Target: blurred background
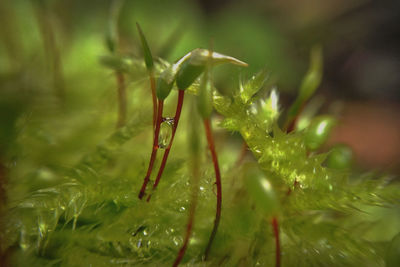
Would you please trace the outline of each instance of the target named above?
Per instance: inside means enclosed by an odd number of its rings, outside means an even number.
[[[324,52],[324,69],[323,82],[316,95],[320,112],[333,114],[339,118],[339,122],[332,136],[330,143],[347,143],[353,148],[358,166],[396,172],[400,170],[400,1],[394,0],[372,1],[368,0],[198,0],[138,1],[128,0],[123,3],[118,21],[119,53],[140,57],[141,49],[134,22],[140,22],[154,55],[172,62],[196,47],[207,48],[211,38],[216,51],[239,58],[251,65],[244,71],[230,66],[216,72],[216,84],[223,93],[238,85],[231,72],[247,77],[262,68],[270,70],[280,92],[282,108],[288,107],[295,97],[302,78],[308,67],[310,49],[315,44],[321,44]],[[99,57],[107,52],[106,41],[112,4],[110,0],[15,0],[0,2],[0,92],[1,158],[12,142],[14,124],[35,96],[40,95],[50,87],[61,97],[82,96],[84,88],[94,88],[102,82],[92,78],[99,67]],[[50,86],[51,75],[55,82]]]

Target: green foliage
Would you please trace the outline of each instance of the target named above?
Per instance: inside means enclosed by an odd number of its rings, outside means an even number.
[[[240,81],[239,89],[228,96],[220,94],[212,85],[208,70],[200,86],[197,80],[200,74],[191,75],[188,89],[190,108],[184,108],[183,115],[163,180],[149,203],[136,198],[145,172],[145,165],[152,142],[151,99],[147,89],[147,66],[140,57],[115,54],[97,60],[102,53],[102,39],[77,38],[63,60],[68,63],[64,74],[68,88],[63,106],[53,94],[43,61],[34,62],[36,67],[17,70],[17,76],[30,75],[29,85],[33,95],[21,95],[27,81],[10,76],[0,85],[14,89],[0,98],[0,115],[2,119],[1,148],[0,160],[8,167],[7,203],[6,214],[1,221],[1,251],[9,253],[12,266],[163,266],[172,264],[182,243],[191,193],[192,163],[200,162],[198,187],[199,196],[193,235],[182,263],[188,266],[273,266],[275,247],[268,216],[277,213],[281,224],[282,266],[398,266],[400,185],[388,176],[358,174],[349,170],[350,150],[336,148],[327,154],[317,151],[328,135],[329,127],[324,128],[323,135],[314,134],[324,120],[318,119],[300,131],[285,133],[278,124],[281,113],[277,89],[270,84],[268,71],[262,70],[249,79]],[[211,115],[210,102],[223,118],[217,129],[222,138],[217,139],[217,149],[220,155],[223,195],[221,223],[207,263],[201,260],[212,228],[215,211],[214,174],[210,158],[206,155],[200,119],[192,115],[198,106],[204,117]],[[183,62],[189,63],[185,57],[174,64],[154,58],[154,71],[157,78],[157,95],[160,100],[176,92],[174,82]],[[127,79],[129,123],[115,131],[114,79],[111,74],[116,70],[124,73]],[[298,101],[302,103],[309,99],[320,83],[322,70],[321,50],[312,51],[311,66],[302,83]],[[239,132],[257,161],[245,166],[235,164],[238,151],[231,145],[229,132]],[[232,63],[242,66],[246,64],[231,57],[213,53],[213,63]],[[207,63],[208,50],[201,49],[193,60],[204,67]]]
[[[386,253],[386,265],[387,267],[391,267],[398,266],[400,263],[400,234],[397,234],[393,239],[390,244],[388,249]]]

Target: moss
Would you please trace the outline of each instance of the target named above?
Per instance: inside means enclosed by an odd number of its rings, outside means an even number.
[[[144,58],[129,54],[103,56],[100,62],[93,56],[93,51],[103,51],[101,39],[96,37],[86,46],[78,46],[89,41],[81,37],[74,39],[69,52],[65,54],[64,62],[74,62],[65,67],[65,99],[61,100],[51,89],[52,79],[44,70],[45,63],[40,60],[26,63],[26,69],[17,70],[18,77],[29,75],[29,83],[12,75],[6,76],[2,84],[15,89],[8,101],[0,101],[1,118],[7,118],[1,140],[7,140],[7,153],[0,154],[1,164],[7,166],[7,203],[1,223],[1,252],[10,254],[10,264],[14,266],[163,266],[172,264],[183,242],[192,190],[193,164],[199,162],[198,201],[193,232],[182,263],[188,266],[257,266],[273,266],[275,262],[275,246],[273,229],[270,224],[271,216],[279,218],[282,266],[381,266],[395,264],[398,243],[400,187],[387,176],[360,175],[349,168],[330,168],[325,157],[333,155],[307,150],[308,128],[288,133],[286,125],[280,124],[284,108],[280,107],[278,90],[273,86],[267,71],[262,70],[249,79],[241,81],[231,95],[222,95],[212,87],[212,105],[219,114],[213,114],[213,118],[222,118],[215,127],[216,143],[222,175],[222,212],[220,225],[207,262],[201,262],[213,226],[216,201],[213,164],[206,148],[202,125],[193,126],[196,108],[191,108],[199,94],[199,81],[190,84],[174,146],[160,185],[149,202],[139,200],[137,196],[146,171],[146,165],[152,145],[152,102]],[[116,70],[123,73],[126,79],[127,99],[127,124],[115,131],[117,105],[113,75]],[[246,180],[255,171],[270,182],[274,205],[272,214],[263,203],[263,192],[251,185],[249,191]],[[239,133],[253,155],[251,170],[236,162],[239,152],[230,136],[231,132]],[[322,67],[314,62],[301,87],[308,99],[318,86]],[[158,58],[154,63],[154,73],[157,78],[173,64]],[[175,85],[165,102],[165,114],[171,114],[177,90]],[[21,93],[27,86],[31,92],[28,97]],[[306,87],[309,73],[314,75],[310,85]],[[306,103],[303,97],[295,108]],[[193,143],[191,131],[198,135]]]

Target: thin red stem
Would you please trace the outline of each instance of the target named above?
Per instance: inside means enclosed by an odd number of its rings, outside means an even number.
[[[152,170],[156,158],[158,147],[159,149],[158,142],[159,134],[160,130],[160,126],[162,122],[163,102],[163,100],[159,100],[158,103],[158,108],[157,121],[155,129],[154,136],[152,151],[146,176],[145,177],[139,195],[139,199],[142,199],[145,194],[145,191],[148,183],[150,179],[150,177]]]
[[[2,219],[2,213],[4,206],[5,208],[6,200],[6,194],[5,190],[7,183],[7,176],[6,178],[7,173],[7,169],[5,165],[3,165],[2,160],[0,157],[0,219]]]
[[[177,90],[179,91],[178,96],[178,100],[175,114],[174,118],[174,122],[172,132],[171,138],[167,148],[166,149],[164,153],[162,161],[155,181],[152,190],[154,191],[158,185],[162,176],[164,169],[165,168],[169,153],[171,149],[172,145],[178,125],[180,117],[184,99],[184,91],[182,90]],[[150,201],[151,197],[151,193],[146,200]]]
[[[221,178],[218,160],[215,148],[213,136],[212,137],[211,125],[209,119],[204,119],[204,125],[206,133],[208,145],[210,150],[214,167],[214,169],[216,177],[216,181],[215,183],[217,187],[217,201],[216,214],[214,222],[214,226],[208,243],[205,252],[205,260],[207,260],[212,244],[217,232],[220,220],[221,215],[222,197],[222,193]]]
[[[280,247],[279,230],[279,226],[278,222],[277,217],[273,217],[272,220],[272,224],[275,240],[276,253],[275,256],[275,265],[276,267],[280,267],[281,258]]]
[[[153,110],[153,128],[157,127],[156,126],[157,118],[157,105],[156,88],[156,84],[155,80],[154,73],[153,71],[150,71],[149,74],[150,83],[152,96]]]
[[[6,191],[7,183],[7,171],[8,173],[7,167],[3,164],[3,160],[0,156],[0,220],[6,219],[5,217],[6,205],[7,199],[5,189]],[[11,266],[9,263],[10,260],[11,248],[8,249],[0,252],[0,266]],[[0,238],[0,242],[2,245],[4,240],[3,240],[1,236]]]
[[[124,76],[121,72],[117,72],[115,73],[117,82],[118,98],[118,113],[117,128],[119,128],[125,125],[126,117],[126,92],[125,87]]]
[[[237,160],[236,161],[235,166],[240,166],[243,162],[247,153],[248,149],[248,146],[246,142],[244,140],[243,142],[239,156]]]
[[[288,133],[292,132],[295,128],[297,124],[298,120],[300,116],[300,115],[304,109],[304,108],[306,104],[307,103],[303,103],[301,107],[296,115],[292,120],[287,122],[286,131]]]
[[[56,37],[53,24],[51,20],[53,14],[49,11],[47,7],[42,7],[36,6],[36,16],[38,21],[40,33],[43,40],[44,48],[48,63],[53,75],[53,85],[57,95],[61,100],[64,100],[65,96],[64,80],[62,67],[62,63],[60,54],[60,50],[58,49]]]
[[[183,244],[174,262],[173,267],[174,267],[178,266],[182,259],[185,253],[192,233],[192,229],[194,224],[195,213],[197,205],[198,190],[198,186],[199,168],[197,162],[195,162],[195,165],[193,169],[193,183],[192,187],[191,206],[189,212],[188,222],[187,224],[185,236]]]

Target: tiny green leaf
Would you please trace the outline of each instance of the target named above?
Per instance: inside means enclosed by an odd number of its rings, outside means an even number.
[[[240,98],[242,99],[243,103],[247,103],[265,84],[269,77],[268,72],[267,70],[263,69],[253,76],[245,83],[240,83]]]
[[[328,115],[323,115],[325,116],[319,116],[313,119],[310,124],[308,128],[305,131],[305,144],[308,150],[315,150],[321,147],[327,140],[336,122],[334,118],[333,117]]]
[[[136,25],[138,30],[142,45],[144,56],[146,66],[148,70],[148,71],[152,71],[154,66],[152,54],[146,39],[139,24],[137,22]]]
[[[221,95],[217,90],[213,90],[213,105],[217,112],[222,114],[222,115],[226,116],[232,112],[231,108],[232,102],[232,101],[229,97]]]
[[[250,106],[250,110],[257,120],[259,124],[262,124],[269,128],[274,121],[278,118],[279,114],[279,107],[278,103],[279,97],[277,92],[275,89],[271,89],[269,97],[262,99],[262,98],[257,100],[257,99],[252,100],[252,102]]]

